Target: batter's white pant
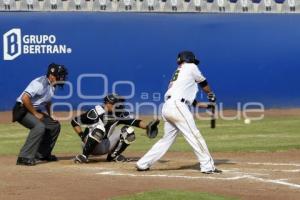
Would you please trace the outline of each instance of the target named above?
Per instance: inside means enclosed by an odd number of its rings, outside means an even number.
[[[192,147],[197,158],[200,163],[200,168],[202,172],[213,170],[215,169],[214,162],[210,154],[205,141],[200,132],[197,128],[192,114],[189,109],[187,105],[179,100],[175,100],[169,99],[164,104],[162,110],[162,116],[165,122],[164,127],[164,135],[143,157],[138,160],[137,165],[138,168],[143,169],[149,168],[164,155],[173,143],[174,142],[179,131],[181,131],[183,135],[186,140]]]

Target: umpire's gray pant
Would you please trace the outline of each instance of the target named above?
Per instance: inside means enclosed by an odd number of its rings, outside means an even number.
[[[18,122],[27,128],[31,130],[30,131],[25,143],[21,149],[18,157],[30,158],[28,159],[39,158],[45,158],[51,155],[51,153],[55,145],[57,139],[60,132],[60,126],[59,122],[54,120],[50,117],[44,114],[44,117],[41,121],[31,114],[31,113],[27,112],[23,119]]]

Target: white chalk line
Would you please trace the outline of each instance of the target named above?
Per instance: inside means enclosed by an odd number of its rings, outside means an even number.
[[[172,178],[191,179],[203,179],[218,180],[231,181],[243,179],[249,179],[261,182],[267,183],[271,183],[280,185],[284,185],[294,189],[300,189],[300,185],[292,183],[286,182],[286,179],[266,179],[253,176],[248,174],[244,175],[229,177],[218,177],[207,175],[199,177],[199,176],[176,175],[158,174],[142,174],[124,173],[113,171],[106,171],[102,172],[95,173],[98,175],[102,175],[119,176],[138,177],[153,177]]]
[[[139,177],[158,177],[171,178],[194,179],[203,179],[218,180],[231,181],[244,179],[248,179],[266,183],[270,183],[275,184],[287,186],[296,189],[300,189],[300,185],[298,184],[288,182],[288,179],[270,179],[258,177],[256,176],[267,176],[270,174],[265,174],[253,172],[253,173],[249,172],[247,173],[240,171],[239,172],[239,168],[235,168],[231,169],[223,170],[224,173],[230,173],[235,174],[231,177],[223,177],[207,176],[203,176],[199,177],[199,176],[176,175],[158,174],[142,174],[124,173],[113,171],[105,171],[97,173],[95,174],[102,175],[120,176]],[[290,166],[299,167],[300,163],[269,163],[252,162],[248,162],[243,164],[254,165],[277,166]],[[281,172],[285,172],[296,173],[300,172],[300,169],[281,170],[277,169],[258,169],[261,170],[276,171]],[[244,162],[238,162],[241,164]],[[104,170],[106,169],[101,169]]]
[[[268,176],[271,174],[265,173],[249,172],[240,171],[240,169],[234,168],[227,170],[221,170],[224,172],[230,172],[236,174],[251,175],[256,176],[254,175],[259,176]]]
[[[277,166],[294,166],[299,167],[300,165],[300,163],[264,163],[252,162],[248,162],[245,164],[252,165],[262,165]]]
[[[288,169],[290,170],[282,169],[283,170],[279,169],[260,169],[254,168],[256,169],[250,168],[243,168],[243,170],[253,170],[257,171],[270,172],[270,171],[275,172],[282,173],[280,172],[293,173],[299,173],[300,171],[300,169]],[[248,174],[255,175],[267,176],[271,174],[264,173],[252,172],[249,173],[248,171]],[[222,171],[232,172],[236,172],[234,173],[240,172],[245,173],[239,170],[241,169],[237,168],[233,168],[229,170],[224,170]]]
[[[259,181],[267,183],[272,183],[281,185],[285,185],[296,189],[300,189],[300,185],[298,184],[291,183],[284,181],[287,179],[277,179],[279,180],[267,179],[260,178],[258,177],[250,176],[247,178],[252,179],[258,181]]]
[[[192,179],[207,179],[224,180],[236,180],[241,179],[247,176],[243,175],[245,176],[226,177],[214,177],[210,176],[204,177],[206,176],[200,177],[195,176],[177,175],[157,174],[138,174],[128,173],[124,173],[113,171],[107,171],[103,172],[99,172],[95,174],[102,175],[120,176],[141,177],[156,177],[171,178],[175,178]],[[141,173],[143,173],[142,171]]]
[[[300,169],[296,169],[294,170],[271,170],[274,171],[287,172],[297,173],[300,172]]]

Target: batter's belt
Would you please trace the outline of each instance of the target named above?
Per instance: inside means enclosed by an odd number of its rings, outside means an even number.
[[[191,103],[187,100],[185,98],[181,98],[180,100],[183,104],[184,103],[188,105],[191,105]],[[166,101],[170,99],[171,99],[172,96],[167,96]]]

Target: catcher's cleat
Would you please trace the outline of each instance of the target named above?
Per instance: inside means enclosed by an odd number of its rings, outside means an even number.
[[[107,161],[110,162],[127,162],[130,160],[128,159],[124,156],[123,155],[119,155],[115,157],[113,157],[110,155],[107,156]]]
[[[208,174],[221,174],[222,172],[223,171],[216,168],[213,170],[208,171],[204,171],[201,173]]]
[[[151,168],[147,168],[143,169],[138,167],[136,167],[137,171],[144,172],[145,171],[149,171],[150,169]]]
[[[74,159],[74,163],[78,164],[87,163],[88,163],[88,158],[84,155],[78,154],[80,155],[77,155]]]
[[[117,156],[113,159],[115,162],[127,162],[128,160],[125,156],[121,155],[119,155]]]

